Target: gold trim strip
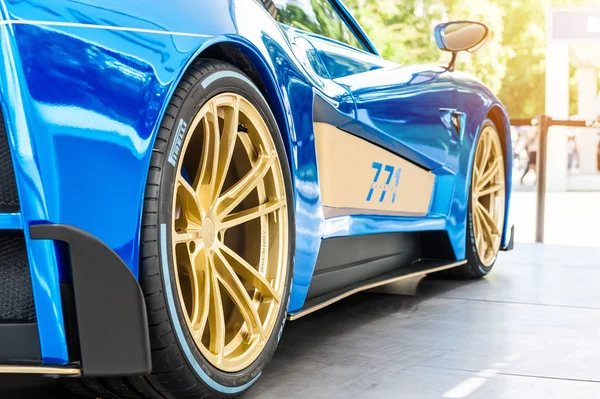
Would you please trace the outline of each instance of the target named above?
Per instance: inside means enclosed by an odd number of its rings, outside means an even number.
[[[340,300],[359,292],[385,285],[402,280],[418,276],[421,276],[453,268],[468,263],[464,259],[463,261],[455,262],[447,265],[408,274],[396,277],[354,288],[337,296],[312,307],[299,311],[299,312],[287,315],[288,320],[293,321],[305,316],[332,304]]]
[[[389,211],[372,210],[368,209],[352,208],[339,208],[326,206],[322,206],[325,219],[333,218],[338,216],[361,215],[372,215],[393,216],[416,217],[422,216],[426,216],[426,213],[399,212]]]
[[[66,375],[77,376],[81,375],[81,370],[74,368],[51,367],[37,366],[0,366],[0,374],[27,374],[50,375]]]

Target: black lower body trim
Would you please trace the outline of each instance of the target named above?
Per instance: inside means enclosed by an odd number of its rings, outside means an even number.
[[[295,320],[306,315],[332,304],[352,294],[395,282],[408,278],[422,276],[452,268],[465,264],[467,260],[459,261],[454,261],[431,259],[421,259],[409,265],[405,265],[391,271],[369,279],[328,292],[316,297],[311,298],[306,301],[302,309],[293,312],[288,315],[288,320]]]
[[[407,265],[418,259],[421,255],[419,233],[387,233],[326,239],[322,241],[313,277],[309,289],[307,300],[391,271],[402,265]]]
[[[29,229],[32,239],[46,239],[62,241],[69,244],[70,260],[72,273],[77,333],[79,340],[82,374],[86,376],[120,376],[148,374],[151,370],[151,355],[146,308],[143,293],[135,277],[120,257],[100,240],[84,231],[69,225],[34,225]]]
[[[424,232],[402,232],[375,234],[330,238],[322,241],[316,265],[307,296],[307,300],[338,290],[343,289],[395,270],[401,267],[410,265],[421,259],[442,259],[451,262],[456,259],[446,231],[426,231]]]
[[[13,323],[9,324],[0,324],[0,363],[7,364],[37,364],[41,363],[41,354],[37,323],[24,323],[22,324]]]
[[[20,212],[20,206],[18,205],[11,205],[1,204],[0,202],[0,213],[16,213]]]

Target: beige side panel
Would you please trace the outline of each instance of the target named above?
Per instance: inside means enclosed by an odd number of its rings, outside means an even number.
[[[367,213],[412,215],[413,216],[425,215],[428,211],[432,195],[435,176],[431,173],[386,150],[325,123],[315,123],[315,129],[318,171],[320,182],[322,202],[327,217],[343,214]]]

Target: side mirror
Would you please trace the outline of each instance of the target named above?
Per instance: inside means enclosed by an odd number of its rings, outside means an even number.
[[[467,21],[453,21],[437,25],[434,30],[434,33],[437,46],[444,51],[452,52],[452,59],[447,69],[453,72],[457,53],[461,51],[466,51],[473,53],[481,48],[493,38],[493,31],[486,25],[482,23]]]

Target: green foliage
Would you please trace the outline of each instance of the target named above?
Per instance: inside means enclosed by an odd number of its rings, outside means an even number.
[[[506,65],[507,73],[504,78],[498,95],[508,109],[509,114],[515,117],[531,117],[543,113],[545,109],[545,48],[546,44],[545,21],[545,16],[548,0],[500,0],[500,4],[504,11],[503,21],[505,30],[502,45],[507,54]]]
[[[459,56],[457,69],[473,73],[496,92],[514,118],[529,117],[544,113],[545,104],[545,52],[546,44],[545,17],[548,7],[554,5],[597,4],[597,0],[343,0],[361,24],[384,58],[404,64],[411,63],[447,63],[449,55],[438,50],[433,39],[433,29],[438,23],[453,20],[473,20],[487,23],[495,31],[495,42],[473,55],[464,53]]]
[[[472,73],[477,76],[493,91],[497,93],[500,91],[506,71],[506,65],[507,53],[502,44],[504,31],[503,14],[503,9],[499,5],[497,1],[491,0],[447,0],[448,11],[447,20],[469,20],[485,22],[494,31],[495,39],[485,47],[474,55],[466,53],[460,53],[458,61],[457,68]]]
[[[361,47],[359,42],[344,22],[328,0],[311,0],[313,7],[314,13],[308,13],[304,11],[309,8],[303,6],[303,4],[291,1],[280,5],[275,16],[278,21],[290,26],[309,32],[317,33],[340,41],[351,45],[355,47]]]
[[[433,39],[432,30],[436,22],[442,21],[446,8],[440,1],[398,0],[346,0],[345,4],[350,8],[380,52],[384,58],[404,64],[413,63],[417,60],[423,63],[436,62],[440,61],[440,52],[437,48]]]

